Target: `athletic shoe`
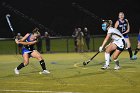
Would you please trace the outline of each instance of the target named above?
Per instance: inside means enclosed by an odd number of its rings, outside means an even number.
[[[14,70],[15,74],[17,74],[18,76],[19,72],[19,71],[16,67]]]
[[[137,58],[136,54],[135,56],[134,54],[133,59],[136,60]]]
[[[106,69],[109,69],[110,68],[109,65],[104,65],[104,66],[100,68],[104,70]]]
[[[120,66],[116,65],[115,64],[114,70],[119,70],[120,68]]]
[[[137,60],[133,57],[131,57],[130,60]]]
[[[40,73],[44,74],[48,74],[51,73],[47,70],[44,70]]]

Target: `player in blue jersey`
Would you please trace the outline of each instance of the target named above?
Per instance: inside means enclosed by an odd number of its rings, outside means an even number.
[[[37,43],[37,39],[40,35],[39,29],[37,28],[36,28],[31,32],[33,33],[28,33],[21,39],[20,40],[16,39],[15,40],[16,43],[18,44],[22,44],[23,45],[22,50],[23,62],[18,66],[14,69],[15,74],[19,74],[19,70],[24,67],[28,65],[29,63],[29,58],[31,57],[35,58],[39,61],[41,66],[43,70],[41,73],[46,74],[50,73],[46,68],[44,60],[41,55],[38,51],[34,49],[34,45]]]
[[[139,28],[138,40],[138,44],[136,49],[135,50],[133,58],[136,60],[137,58],[137,56],[136,56],[138,52],[140,49],[140,30]]]
[[[130,27],[129,23],[127,19],[125,19],[125,16],[123,12],[120,12],[119,14],[119,18],[116,22],[115,24],[115,28],[117,28],[120,32],[121,30],[121,32],[123,35],[125,39],[126,45],[126,49],[128,50],[130,57],[131,60],[133,60],[133,53],[132,52],[130,40],[128,34],[130,31]]]

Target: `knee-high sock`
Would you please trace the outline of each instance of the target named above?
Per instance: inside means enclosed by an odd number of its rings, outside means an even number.
[[[110,60],[110,53],[106,53],[105,51],[105,62],[108,67]]]
[[[131,59],[133,55],[132,52],[131,47],[127,49],[129,53],[130,57]]]
[[[136,48],[134,54],[135,56],[137,54],[140,49],[138,48]]]
[[[40,64],[43,70],[46,70],[46,66],[44,60],[42,60],[41,59]]]
[[[17,68],[17,70],[19,70],[24,67],[25,67],[24,64],[25,63],[21,63]]]
[[[115,62],[115,63],[118,67],[119,65],[119,60],[117,59],[113,61]]]

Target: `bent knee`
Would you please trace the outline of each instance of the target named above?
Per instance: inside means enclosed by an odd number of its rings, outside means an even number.
[[[24,63],[24,66],[26,66],[30,63],[27,61],[22,62]]]
[[[37,58],[39,61],[44,59],[40,56],[37,57]]]
[[[116,60],[118,57],[119,56],[113,56],[113,60]]]

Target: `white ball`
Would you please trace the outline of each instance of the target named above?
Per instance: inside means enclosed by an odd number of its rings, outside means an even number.
[[[42,72],[39,72],[39,74],[42,74]]]

